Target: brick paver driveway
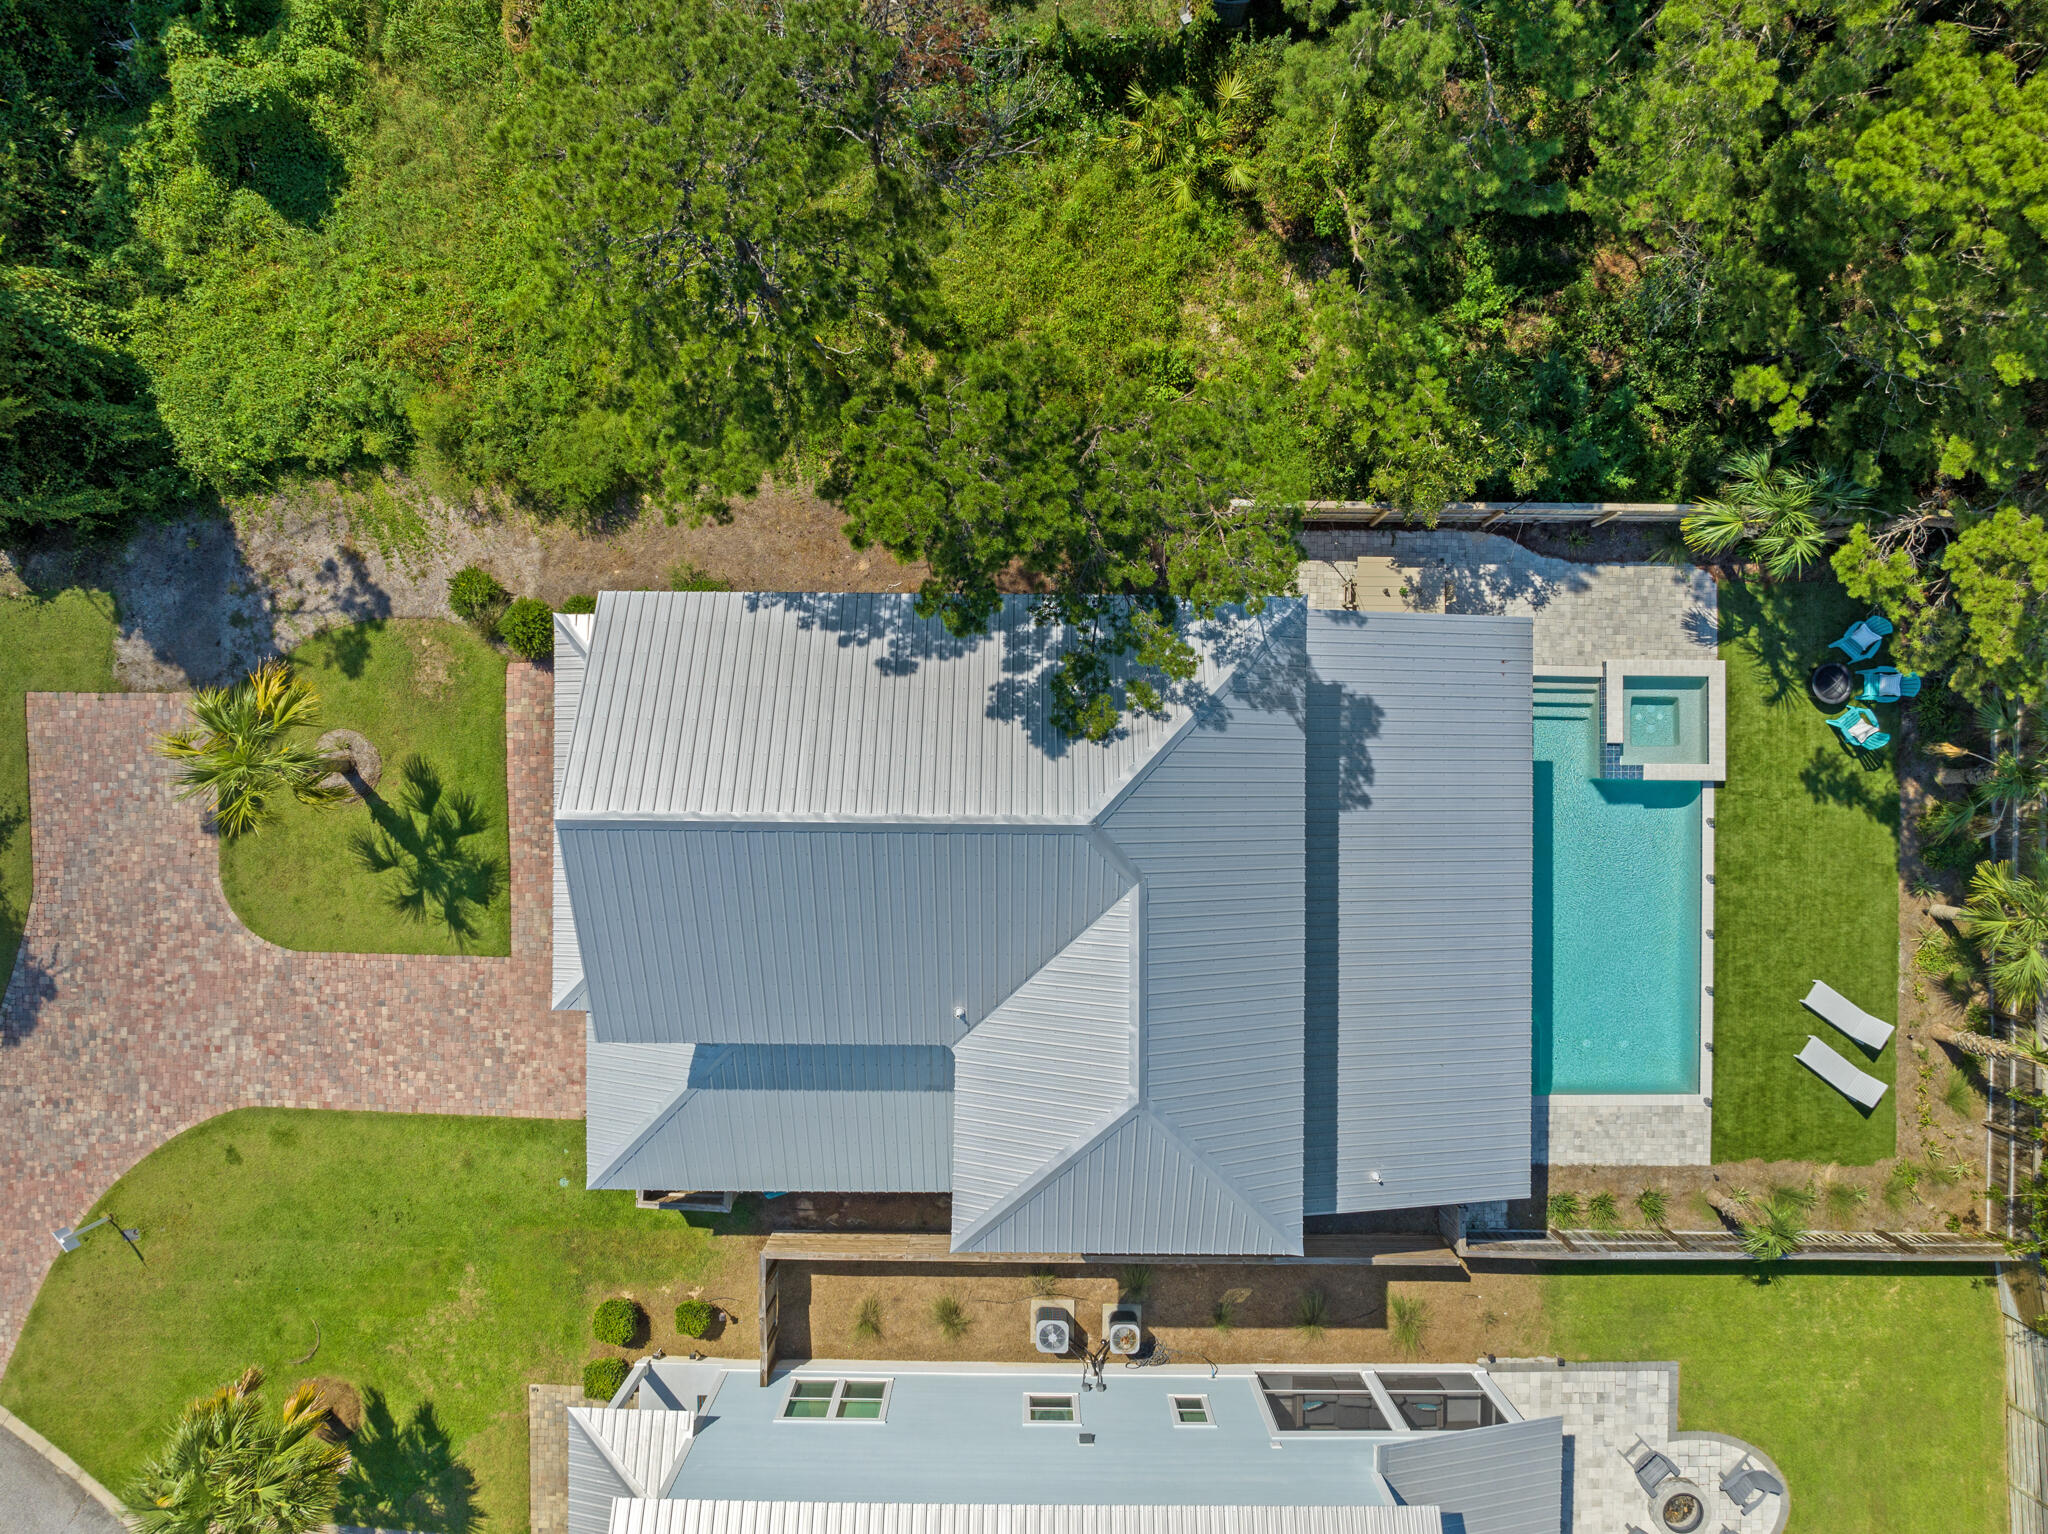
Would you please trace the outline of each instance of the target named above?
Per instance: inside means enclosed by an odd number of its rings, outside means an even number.
[[[219,884],[217,850],[196,806],[174,798],[169,765],[152,754],[151,742],[184,719],[183,694],[38,694],[27,698],[35,880],[27,931],[0,1009],[0,1367],[4,1367],[41,1278],[58,1252],[51,1229],[74,1222],[117,1177],[164,1140],[224,1110],[253,1105],[571,1117],[583,1114],[582,1014],[550,1013],[551,675],[517,663],[508,670],[508,765],[511,820],[512,958],[299,954],[257,939],[231,913]]]

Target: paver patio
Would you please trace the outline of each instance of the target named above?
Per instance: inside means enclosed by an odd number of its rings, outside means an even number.
[[[120,1175],[163,1141],[220,1112],[251,1105],[577,1118],[584,1112],[582,1014],[550,1012],[552,678],[546,670],[514,663],[507,671],[507,741],[511,847],[512,956],[505,958],[298,953],[254,937],[229,910],[219,882],[217,846],[197,806],[174,797],[171,768],[150,745],[185,719],[185,694],[33,694],[26,700],[35,878],[27,929],[0,1010],[0,1368],[4,1368],[42,1277],[59,1251],[51,1230],[74,1222]]]

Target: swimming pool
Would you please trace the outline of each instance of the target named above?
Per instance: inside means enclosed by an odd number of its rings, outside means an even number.
[[[1540,677],[1534,708],[1535,875],[1533,952],[1534,1092],[1546,1094],[1685,1094],[1699,1091],[1702,822],[1699,783],[1602,780],[1598,681]]]

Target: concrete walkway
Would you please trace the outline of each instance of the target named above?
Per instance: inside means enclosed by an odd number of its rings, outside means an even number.
[[[38,1285],[58,1252],[51,1229],[74,1223],[115,1180],[150,1151],[183,1130],[229,1109],[254,1105],[578,1118],[584,1112],[582,1014],[550,1013],[552,681],[549,671],[515,663],[508,671],[507,709],[511,839],[512,958],[295,953],[257,939],[231,912],[220,889],[217,846],[195,805],[174,798],[170,766],[150,746],[186,718],[183,694],[35,694],[27,699],[35,886],[26,933],[0,1009],[0,1364],[10,1355]]]

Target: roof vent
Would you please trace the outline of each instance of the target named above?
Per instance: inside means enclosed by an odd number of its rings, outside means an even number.
[[[1072,1334],[1072,1318],[1066,1310],[1058,1307],[1044,1306],[1036,1309],[1033,1321],[1033,1344],[1037,1352],[1062,1357],[1071,1350]]]

